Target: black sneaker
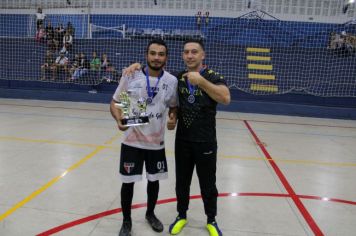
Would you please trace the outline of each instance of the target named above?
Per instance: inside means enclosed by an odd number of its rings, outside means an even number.
[[[147,221],[154,231],[158,232],[162,232],[164,228],[163,225],[159,219],[157,219],[157,217],[153,214],[151,215],[146,215],[146,219]]]
[[[131,221],[123,221],[119,234],[119,236],[131,236],[131,231],[132,225]]]

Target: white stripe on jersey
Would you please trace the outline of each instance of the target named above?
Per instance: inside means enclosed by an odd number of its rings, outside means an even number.
[[[135,147],[152,150],[158,150],[164,148],[164,135],[166,124],[166,115],[169,107],[175,107],[178,105],[177,90],[177,78],[165,71],[159,82],[156,89],[154,87],[155,95],[151,104],[147,105],[146,113],[149,115],[150,123],[146,125],[130,127],[127,131],[125,131],[123,142],[124,144]],[[125,76],[121,78],[120,83],[113,96],[114,101],[120,101],[120,93],[124,91],[130,91],[130,96],[131,102],[130,113],[133,109],[137,109],[136,103],[139,98],[143,98],[147,99],[148,96],[146,87],[147,87],[146,75],[141,71],[136,72],[130,77]],[[155,86],[157,82],[157,77],[149,77],[151,86]]]

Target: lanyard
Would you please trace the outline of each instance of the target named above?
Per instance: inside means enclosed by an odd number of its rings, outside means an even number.
[[[148,67],[147,66],[145,71],[146,73],[147,90],[148,97],[152,99],[154,94],[154,89],[157,88],[158,85],[162,76],[163,76],[164,71],[162,69],[162,71],[158,77],[157,76],[157,81],[155,87],[151,88],[150,86],[149,75]]]
[[[194,95],[195,90],[195,86],[191,84],[190,83],[188,79],[186,79],[186,81],[190,94],[190,95]],[[206,66],[205,66],[199,71],[200,75],[202,75],[206,68]]]

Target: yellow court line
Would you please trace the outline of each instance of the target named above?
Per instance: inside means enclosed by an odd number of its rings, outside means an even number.
[[[278,86],[274,85],[270,85],[256,84],[251,84],[250,89],[254,91],[260,91],[273,92],[277,92],[278,90]]]
[[[293,160],[279,159],[273,158],[273,161],[278,162],[287,163],[301,164],[310,165],[321,165],[326,166],[345,167],[356,167],[356,163],[352,163],[332,162],[323,162],[319,161],[301,160]],[[244,160],[254,160],[263,161],[267,158],[257,157],[246,157],[230,155],[219,155],[223,158],[241,159]],[[272,162],[272,159],[268,159],[267,160],[271,160]]]
[[[270,80],[275,80],[275,75],[259,74],[257,74],[249,73],[248,76],[249,79],[255,79]]]
[[[249,47],[245,49],[247,50],[245,51],[250,52],[259,52],[270,53],[270,49],[268,48],[253,48]]]
[[[116,135],[109,140],[105,142],[105,145],[110,145],[116,140],[123,135],[122,134],[121,132],[118,132]]]
[[[104,146],[99,146],[92,152],[74,164],[65,171],[60,175],[54,178],[38,189],[36,190],[28,196],[21,201],[16,204],[0,216],[0,221],[1,221],[21,207],[33,199],[47,189],[57,182],[67,174],[77,168],[83,164],[88,160],[105,148]]]
[[[271,57],[263,56],[247,56],[247,60],[258,61],[271,61]]]
[[[34,143],[39,143],[58,144],[62,144],[79,147],[84,147],[95,148],[100,147],[102,146],[106,148],[113,149],[120,148],[117,146],[104,145],[90,144],[86,144],[70,142],[62,141],[51,140],[39,139],[32,139],[16,137],[6,136],[0,136],[0,140],[11,141],[16,141]],[[111,144],[111,142],[107,142],[104,144]],[[115,135],[115,137],[110,140],[110,141],[115,138],[117,137]]]
[[[273,70],[273,66],[271,65],[255,64],[248,64],[247,67],[248,69],[255,70]]]

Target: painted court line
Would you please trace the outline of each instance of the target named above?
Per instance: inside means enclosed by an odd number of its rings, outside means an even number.
[[[280,180],[282,184],[288,193],[307,223],[316,236],[322,236],[324,235],[321,230],[304,205],[293,189],[284,175],[277,165],[273,160],[273,159],[256,134],[250,125],[247,121],[243,121],[248,129],[255,140],[255,141],[262,151],[273,169]]]
[[[89,154],[82,159],[77,162],[70,167],[64,172],[61,175],[57,176],[35,191],[21,201],[16,204],[0,216],[0,221],[1,221],[10,215],[18,209],[36,197],[50,187],[61,179],[67,174],[80,166],[84,163],[102,150],[106,148],[104,147],[97,147],[94,151]]]
[[[78,147],[95,148],[100,147],[104,147],[108,149],[119,150],[121,146],[112,146],[111,144],[123,135],[119,131],[119,133],[109,140],[105,142],[105,145],[90,144],[70,142],[64,141],[55,140],[35,139],[24,138],[20,137],[4,136],[0,136],[0,140],[9,141],[14,141],[34,143],[38,143],[59,144],[68,145]],[[320,161],[302,160],[284,159],[278,158],[274,158],[273,161],[283,163],[288,163],[308,165],[321,165],[325,166],[344,167],[356,167],[356,163],[348,162],[324,162]],[[262,157],[248,157],[233,155],[219,155],[219,157],[224,158],[230,159],[251,160],[263,161],[266,159]],[[166,149],[166,154],[169,156],[173,156],[174,152]]]
[[[38,236],[48,236],[82,224],[108,216],[122,212],[122,208],[114,209],[102,212],[72,221],[59,226],[53,228],[36,235]],[[290,198],[291,196],[287,194],[269,193],[220,193],[219,196],[220,198],[225,197],[264,197],[285,198]],[[315,196],[301,195],[296,195],[300,198],[305,199],[318,200],[328,202],[334,202],[338,203],[354,205],[356,206],[356,202],[339,199],[322,197]],[[176,198],[170,198],[157,201],[157,205],[161,205],[176,202]],[[136,204],[132,205],[132,209],[144,208],[148,205],[145,203]],[[201,199],[201,195],[194,195],[189,198],[193,200],[196,199]]]
[[[97,147],[114,148],[119,148],[119,146],[110,146],[113,140],[117,138],[117,136],[116,136],[110,140],[111,141],[105,143],[105,145],[89,144],[77,143],[73,142],[61,141],[56,140],[36,139],[32,139],[19,137],[5,136],[0,136],[0,140],[11,141],[15,141],[33,143],[40,143],[57,144],[61,144],[73,146],[78,147],[97,148]]]
[[[99,112],[103,112],[107,113],[108,111],[109,110],[103,109],[104,110],[99,109],[89,108],[69,107],[55,106],[48,106],[34,105],[18,104],[4,103],[0,103],[0,105],[7,106],[31,107],[54,109],[75,110]],[[320,127],[339,128],[352,129],[356,129],[356,126],[345,126],[317,124],[304,123],[288,122],[276,121],[258,120],[254,120],[248,119],[247,121],[253,122],[266,123],[273,123],[277,124],[294,125],[311,126]],[[223,120],[240,121],[244,121],[244,119],[234,118],[229,118],[217,117],[218,120]],[[112,120],[110,119],[99,119],[102,120]],[[16,113],[19,114],[21,113]],[[42,115],[37,115],[40,116]]]

